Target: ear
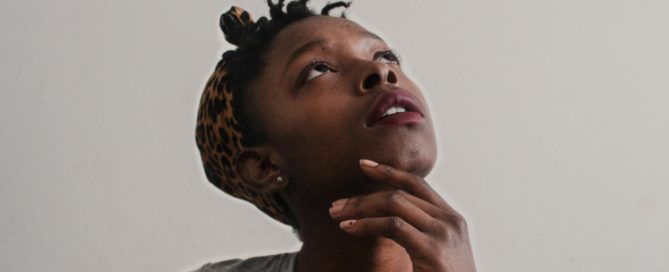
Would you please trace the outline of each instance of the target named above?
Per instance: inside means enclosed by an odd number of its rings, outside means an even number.
[[[260,147],[245,149],[237,158],[235,167],[240,178],[256,192],[261,194],[265,194],[279,191],[283,189],[287,186],[288,182],[282,174],[278,164],[278,160],[273,152],[266,148]],[[278,182],[276,178],[280,176],[284,177],[282,181]]]

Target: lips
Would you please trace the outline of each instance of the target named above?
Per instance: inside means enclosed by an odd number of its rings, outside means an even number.
[[[366,121],[366,125],[368,127],[382,124],[397,125],[421,121],[424,119],[423,108],[416,98],[407,91],[399,88],[394,90],[385,92],[374,101],[371,111],[368,115]]]

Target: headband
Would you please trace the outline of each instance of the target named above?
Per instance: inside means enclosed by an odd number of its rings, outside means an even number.
[[[233,93],[229,88],[229,83],[227,75],[227,62],[224,54],[223,59],[218,63],[206,86],[201,98],[198,112],[195,138],[201,157],[206,175],[209,181],[218,188],[233,196],[250,202],[266,214],[283,223],[290,225],[294,224],[288,215],[290,211],[284,201],[276,193],[270,194],[258,194],[241,179],[235,169],[236,158],[244,149],[242,142],[244,138],[237,119],[233,113],[233,103],[234,97]],[[232,7],[229,11],[223,14],[220,19],[220,26],[228,42],[235,45],[239,45],[246,30],[253,27],[254,23],[249,13],[238,7]]]

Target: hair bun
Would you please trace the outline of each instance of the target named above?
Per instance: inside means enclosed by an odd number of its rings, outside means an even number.
[[[254,23],[249,13],[243,9],[235,6],[233,6],[229,11],[221,15],[220,20],[220,27],[225,37],[226,41],[232,44],[239,46],[242,40],[242,38],[249,26]]]

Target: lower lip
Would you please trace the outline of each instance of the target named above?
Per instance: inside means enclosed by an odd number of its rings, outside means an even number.
[[[418,113],[414,112],[402,112],[398,113],[384,117],[371,124],[371,126],[380,125],[402,125],[421,122],[425,119]]]

